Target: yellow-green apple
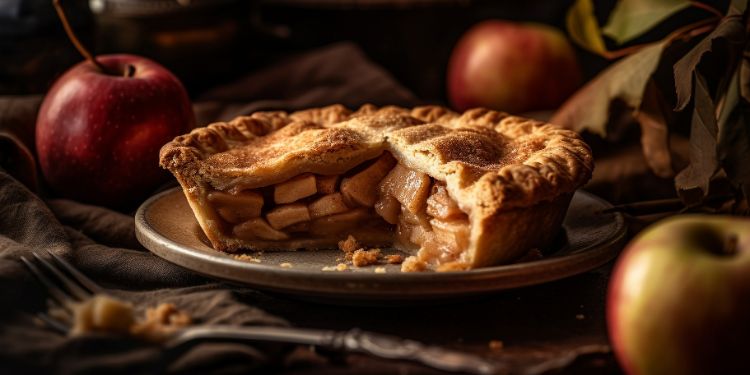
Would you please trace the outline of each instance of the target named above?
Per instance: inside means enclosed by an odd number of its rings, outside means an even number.
[[[641,233],[629,243],[616,265],[609,287],[607,301],[607,320],[610,337],[616,356],[627,373],[631,375],[670,374],[750,374],[750,271],[750,219],[725,216],[692,215],[672,218],[655,224]]]
[[[563,34],[555,28],[540,24],[524,24],[495,20],[480,22],[466,32],[455,46],[449,61],[447,77],[448,96],[453,106],[460,110],[476,107],[485,107],[513,113],[556,108],[579,87],[581,79],[580,70],[574,50]]]
[[[36,127],[36,145],[40,166],[47,184],[59,195],[86,202],[117,207],[127,206],[137,202],[163,182],[167,176],[158,166],[157,160],[160,147],[176,136],[188,132],[194,125],[194,117],[188,95],[179,80],[164,67],[146,58],[130,55],[108,55],[95,57],[98,66],[90,61],[81,62],[62,75],[48,92],[39,110]]]

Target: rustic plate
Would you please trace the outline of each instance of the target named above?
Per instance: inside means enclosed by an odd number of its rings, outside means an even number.
[[[617,213],[601,213],[611,205],[594,195],[580,191],[575,194],[563,225],[564,229],[554,247],[546,250],[543,258],[532,261],[459,272],[435,273],[401,273],[397,265],[384,265],[386,273],[375,273],[376,267],[350,268],[344,271],[322,270],[337,265],[342,254],[337,248],[328,250],[267,252],[260,254],[250,254],[252,259],[241,260],[234,256],[213,250],[207,243],[180,188],[175,188],[153,196],[141,205],[135,216],[136,234],[142,244],[158,256],[183,267],[213,277],[249,285],[261,289],[277,291],[308,297],[317,297],[352,300],[407,300],[458,297],[549,282],[594,269],[615,257],[625,241],[626,231],[623,217]],[[386,249],[385,253],[400,253],[394,249]]]

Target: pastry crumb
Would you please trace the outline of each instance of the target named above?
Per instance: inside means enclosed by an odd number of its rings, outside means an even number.
[[[488,346],[490,350],[497,351],[503,350],[504,344],[501,340],[492,340],[488,342]]]
[[[421,272],[427,270],[427,264],[419,259],[415,256],[410,256],[405,259],[401,265],[401,272]]]
[[[330,272],[335,271],[339,271],[339,272],[348,270],[348,265],[344,263],[340,263],[335,266],[326,266],[321,269],[323,271]]]
[[[404,259],[402,255],[398,254],[391,254],[393,255],[388,255],[384,256],[385,261],[389,264],[399,264],[403,263]]]
[[[104,332],[127,335],[132,327],[135,323],[135,310],[132,303],[121,300],[105,294],[96,294],[90,298],[79,303],[72,305],[73,315],[73,326],[70,332],[71,337],[86,333],[93,332]],[[58,315],[57,310],[50,315]]]
[[[350,264],[355,267],[364,267],[381,264],[384,262],[388,264],[403,264],[404,260],[403,256],[399,254],[383,255],[381,248],[368,248],[364,246],[352,235],[348,235],[346,239],[338,242],[338,247],[344,254],[344,258],[337,258],[336,260],[342,262],[337,265],[337,270],[344,270],[343,266]],[[377,267],[383,271],[376,270],[377,273],[385,273],[385,267]],[[425,263],[422,270],[427,268]],[[416,271],[416,268],[412,267],[410,269]],[[324,270],[328,270],[328,267],[324,267]]]
[[[172,303],[163,303],[154,308],[148,308],[146,311],[146,317],[144,321],[138,322],[131,327],[130,331],[132,335],[151,342],[161,342],[165,340],[176,331],[193,323],[191,316],[180,310]]]
[[[374,273],[386,273],[386,268],[384,267],[376,267],[374,271]]]
[[[285,268],[291,268],[293,267],[292,263],[286,262],[279,264],[280,267]]]
[[[127,335],[151,342],[162,342],[166,340],[176,331],[193,323],[191,316],[180,310],[173,303],[162,303],[155,307],[147,308],[143,319],[136,319],[136,310],[130,302],[123,301],[111,296],[103,294],[97,294],[86,300],[72,306],[73,310],[73,327],[70,332],[71,337],[91,332],[99,332],[123,335]]]
[[[252,262],[257,263],[261,263],[261,261],[259,258],[251,256],[252,255],[246,254],[236,254],[238,255],[234,255],[234,258],[238,260]]]
[[[585,315],[583,314],[578,314],[574,317],[578,320],[582,320],[585,319]]]
[[[352,258],[352,262],[355,267],[364,267],[376,264],[378,263],[381,251],[378,247],[370,250],[358,249],[353,253]]]
[[[347,239],[338,242],[338,247],[345,255],[345,260],[351,260],[355,251],[361,248],[359,243],[354,236],[348,235]]]

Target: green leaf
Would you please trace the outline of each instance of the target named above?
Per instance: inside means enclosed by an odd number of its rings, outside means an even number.
[[[689,158],[691,163],[675,177],[675,184],[678,192],[686,205],[693,206],[701,202],[708,193],[711,179],[719,169],[719,161],[717,151],[717,145],[718,129],[716,117],[716,108],[708,89],[706,79],[697,71],[693,72],[695,82],[694,93],[694,109],[691,122]],[[696,190],[700,194],[693,194]]]
[[[600,55],[608,52],[602,36],[599,24],[595,16],[592,0],[576,0],[567,13],[566,18],[566,26],[572,40],[580,46],[585,49]]]
[[[635,110],[640,109],[645,88],[647,83],[658,65],[661,56],[667,42],[660,42],[646,47],[635,53],[613,64],[588,83],[563,104],[553,117],[551,122],[580,132],[586,130],[606,138],[609,115],[610,103],[616,99],[622,100],[626,105]]]
[[[605,35],[610,37],[619,44],[623,44],[643,34],[670,16],[690,6],[690,0],[619,0],[611,14],[607,23],[602,30]]]
[[[690,51],[674,65],[674,75],[675,87],[677,98],[675,110],[681,111],[689,104],[693,89],[693,84],[694,72],[699,63],[703,60],[704,56],[713,52],[714,47],[719,43],[727,43],[727,47],[726,51],[731,55],[741,53],[742,49],[745,44],[745,27],[741,18],[737,17],[725,17],[721,22],[707,37],[702,40]]]

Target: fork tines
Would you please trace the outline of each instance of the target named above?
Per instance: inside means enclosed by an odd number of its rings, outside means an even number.
[[[89,299],[93,294],[101,292],[102,288],[78,270],[71,264],[61,257],[47,250],[50,260],[45,259],[36,252],[32,253],[34,259],[30,260],[22,255],[21,260],[47,289],[52,298],[51,303],[62,308],[56,311],[63,315],[64,320],[70,320],[73,304]],[[66,332],[67,328],[65,324],[45,313],[41,313],[37,316],[45,323],[55,329]]]

